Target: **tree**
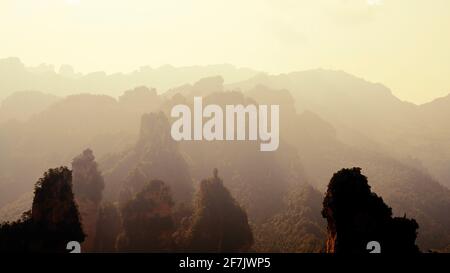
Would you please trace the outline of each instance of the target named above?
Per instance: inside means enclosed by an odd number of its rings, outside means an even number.
[[[174,223],[172,217],[172,209],[174,205],[169,187],[162,181],[158,180],[153,180],[145,186],[142,191],[137,194],[135,198],[125,204],[122,209],[123,232],[119,237],[117,243],[117,249],[121,252],[163,252],[172,250],[173,246],[172,235],[175,229]]]
[[[381,251],[384,253],[413,253],[418,252],[418,248],[415,243],[417,235],[418,223],[413,219],[392,217],[392,209],[384,203],[383,199],[376,194],[372,192],[367,179],[361,172],[361,168],[354,168],[350,169],[344,169],[334,174],[328,186],[327,192],[323,202],[323,208],[322,213],[323,217],[327,219],[328,225],[328,237],[326,247],[326,252],[345,253],[367,253],[366,246],[371,241],[378,241],[381,245]]]
[[[191,251],[208,252],[234,252],[245,251],[249,249],[253,243],[253,236],[248,221],[246,213],[239,205],[224,186],[222,181],[218,176],[218,172],[215,168],[213,177],[202,181],[197,195],[191,227],[188,233],[188,246]]]

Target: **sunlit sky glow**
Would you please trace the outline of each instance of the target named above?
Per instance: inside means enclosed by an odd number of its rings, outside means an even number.
[[[368,80],[385,84],[401,99],[420,103],[450,93],[450,1],[445,0],[226,0],[50,0],[1,0],[0,5],[0,32],[3,36],[0,45],[0,58],[18,56],[26,65],[37,65],[43,63],[73,65],[77,71],[84,72],[103,70],[107,72],[129,72],[145,65],[156,67],[165,64],[171,64],[176,66],[230,63],[240,67],[248,67],[273,73],[278,73],[317,68],[344,70]]]

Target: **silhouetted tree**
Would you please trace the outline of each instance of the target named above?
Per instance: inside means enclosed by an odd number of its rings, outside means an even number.
[[[117,243],[117,249],[121,252],[163,252],[173,249],[172,235],[175,229],[172,217],[172,207],[174,205],[169,187],[162,181],[154,180],[145,186],[143,190],[137,194],[135,198],[128,202],[122,209],[123,232],[119,237]]]
[[[215,168],[213,177],[202,181],[197,195],[191,227],[187,235],[188,247],[191,251],[206,252],[234,252],[245,251],[249,249],[253,243],[253,236],[248,221],[246,213],[239,205],[224,186],[222,181],[218,176],[218,172]]]
[[[326,247],[326,252],[339,253],[367,253],[366,246],[371,241],[378,241],[381,245],[381,251],[384,253],[411,253],[418,252],[418,248],[415,243],[417,235],[418,224],[414,219],[398,218],[392,218],[392,210],[384,203],[383,199],[372,192],[366,177],[362,175],[360,167],[359,168],[344,169],[334,174],[328,186],[327,192],[323,202],[323,206],[322,215],[327,219],[328,225],[328,237]]]

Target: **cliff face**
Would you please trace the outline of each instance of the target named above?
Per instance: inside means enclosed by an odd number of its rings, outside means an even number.
[[[93,251],[96,234],[97,223],[98,219],[100,203],[102,198],[102,192],[104,188],[104,181],[102,175],[98,170],[92,150],[86,149],[83,153],[76,157],[74,159],[72,163],[73,175],[73,184],[75,197],[80,213],[83,229],[87,237],[82,246],[84,252],[89,252]]]
[[[24,213],[21,219],[15,222],[0,224],[0,252],[4,251],[9,252],[67,252],[66,248],[67,242],[74,241],[83,242],[85,237],[81,225],[77,206],[74,200],[72,189],[72,173],[66,166],[54,169],[49,169],[40,180],[36,183],[33,202],[31,211]]]
[[[384,203],[383,199],[372,192],[365,176],[361,175],[361,169],[357,168],[351,169],[344,169],[334,174],[328,186],[328,189],[323,204],[322,216],[328,221],[328,237],[326,243],[326,253],[367,253],[367,244],[372,241],[376,241],[380,243],[382,253],[413,253],[418,252],[418,248],[415,243],[417,235],[418,223],[413,219],[392,217],[392,210]]]
[[[31,217],[34,223],[45,224],[50,230],[57,229],[58,226],[65,225],[67,226],[72,225],[76,226],[79,225],[79,215],[72,191],[72,174],[70,170],[64,167],[56,169],[51,169],[37,182],[35,189],[35,194],[32,206],[32,210]]]
[[[144,114],[141,120],[141,126],[139,138],[135,146],[119,156],[117,162],[111,168],[104,172],[107,183],[106,194],[110,200],[115,201],[125,192],[129,192],[128,196],[132,196],[142,190],[144,182],[155,180],[162,180],[169,186],[176,202],[190,202],[192,195],[192,181],[188,165],[182,156],[179,150],[178,145],[172,138],[170,134],[170,124],[163,112],[156,113]]]
[[[100,204],[87,199],[76,199],[80,215],[83,230],[86,235],[86,238],[82,245],[83,252],[92,252],[94,249],[95,240],[96,236],[97,222],[98,221]]]

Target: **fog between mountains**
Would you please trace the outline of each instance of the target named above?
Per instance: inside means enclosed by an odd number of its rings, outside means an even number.
[[[171,116],[178,119],[172,124],[171,131],[172,138],[177,141],[186,140],[205,140],[209,141],[216,140],[224,140],[229,141],[238,140],[242,141],[244,140],[257,141],[259,137],[261,151],[274,151],[278,149],[279,143],[279,105],[270,105],[270,129],[269,126],[269,105],[257,105],[251,104],[246,106],[240,105],[225,105],[225,113],[220,105],[211,104],[203,108],[203,104],[202,97],[194,97],[194,105],[193,116],[190,108],[186,105],[175,105],[171,111]],[[208,118],[210,119],[203,124],[203,118]],[[248,131],[246,124],[247,116],[248,118]],[[192,119],[194,124],[194,127],[192,131]]]

